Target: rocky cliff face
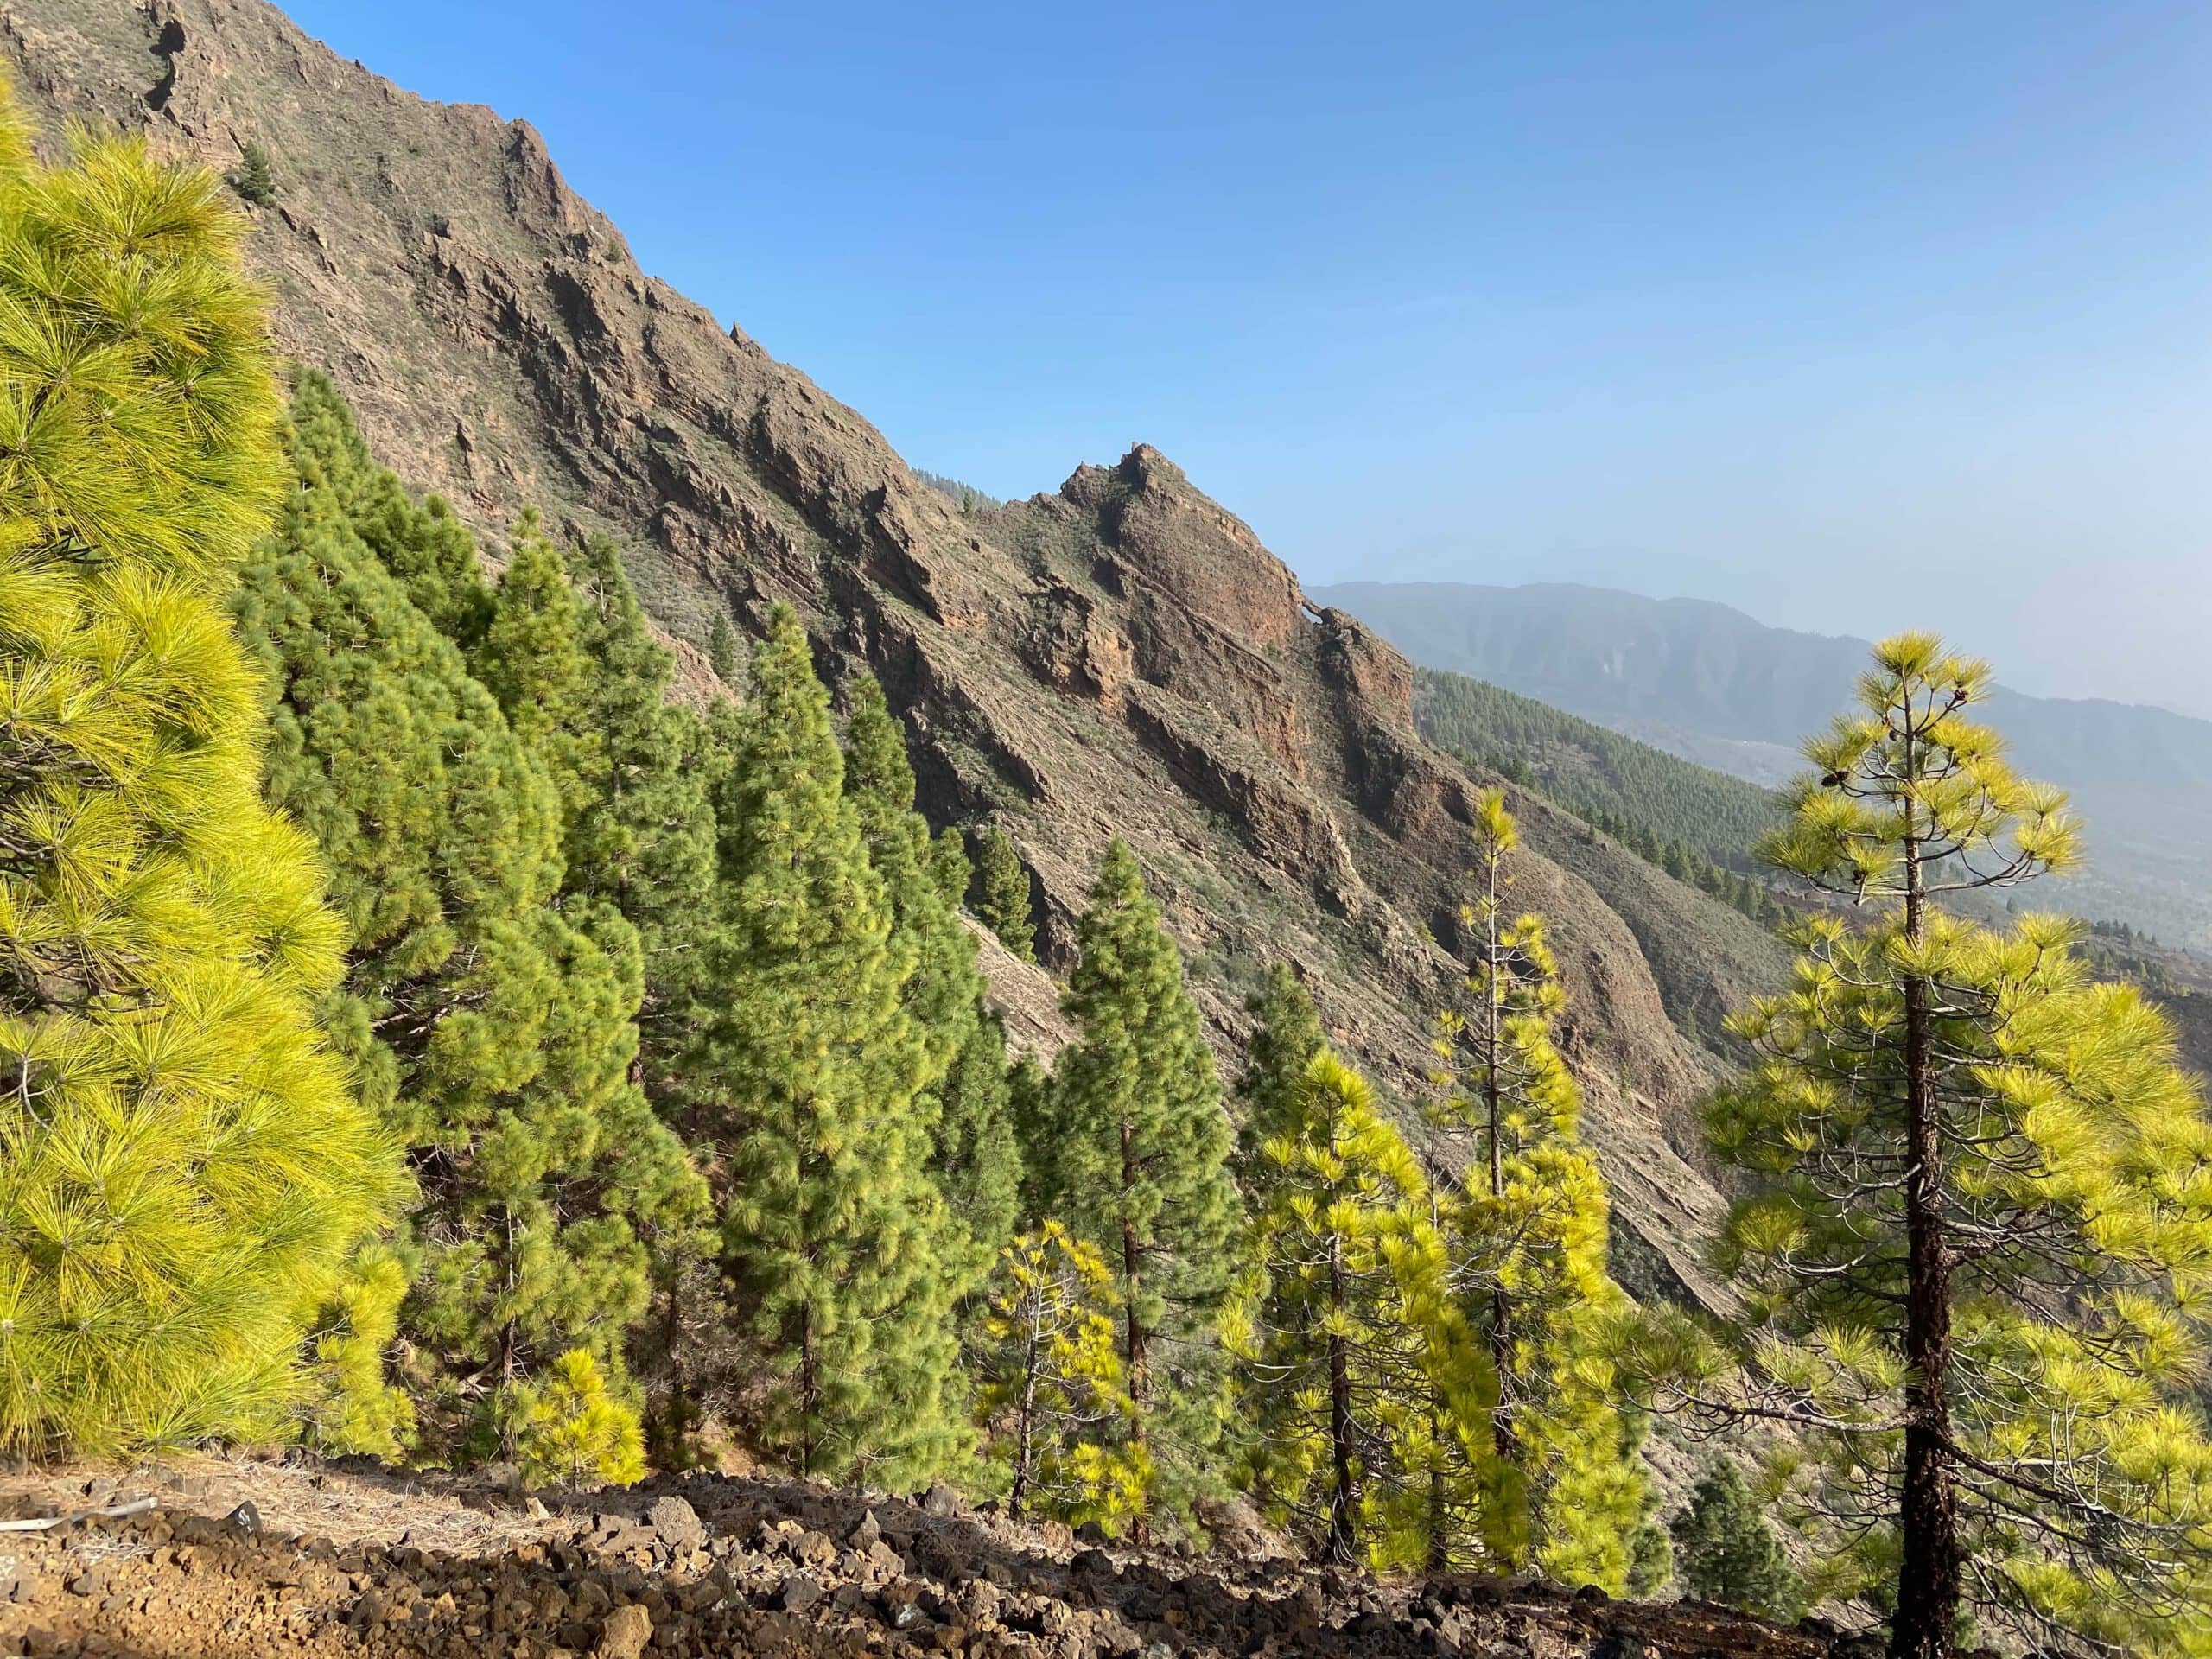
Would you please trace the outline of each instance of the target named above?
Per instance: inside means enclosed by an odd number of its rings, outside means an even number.
[[[1141,445],[1112,467],[1080,467],[1057,493],[965,516],[917,480],[866,420],[639,268],[614,226],[566,188],[536,132],[481,108],[429,104],[327,51],[260,0],[14,0],[0,6],[0,40],[36,113],[119,123],[226,170],[256,141],[275,158],[278,200],[255,211],[251,257],[271,289],[283,349],[336,378],[382,459],[493,535],[522,504],[617,537],[657,618],[677,639],[700,640],[718,610],[755,630],[779,599],[807,616],[825,671],[874,670],[905,716],[926,810],[937,823],[999,822],[1037,878],[1046,958],[1065,967],[1090,873],[1116,833],[1138,851],[1190,955],[1194,981],[1224,1048],[1240,1031],[1242,996],[1277,955],[1303,968],[1338,1042],[1408,1095],[1427,1069],[1422,1021],[1450,983],[1471,801],[1479,785],[1414,734],[1405,660],[1349,615],[1309,604],[1291,572],[1159,452]],[[1553,916],[1576,1007],[1567,1049],[1590,1088],[1592,1129],[1620,1186],[1619,1211],[1661,1270],[1702,1288],[1691,1242],[1718,1200],[1682,1158],[1686,1108],[1715,1066],[1669,1019],[1733,1001],[1776,969],[1776,949],[1759,931],[1535,798],[1516,799],[1531,848],[1515,898]]]

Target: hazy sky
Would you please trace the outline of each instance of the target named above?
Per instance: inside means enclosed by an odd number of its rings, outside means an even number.
[[[292,14],[336,48],[426,95],[485,103],[538,125],[570,181],[626,231],[640,261],[873,418],[910,460],[1007,496],[1053,487],[1077,464],[1154,442],[1310,579],[1574,580],[1728,601],[1775,624],[1869,634],[1908,624],[1943,627],[2026,690],[2152,700],[2212,715],[2212,5],[2177,3],[1398,4],[909,3],[293,0]]]

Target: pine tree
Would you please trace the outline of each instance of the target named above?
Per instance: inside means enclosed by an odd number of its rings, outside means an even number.
[[[926,1072],[927,1046],[904,1006],[912,949],[895,938],[891,902],[869,857],[857,810],[843,791],[843,763],[802,626],[788,607],[779,608],[752,662],[750,696],[733,721],[734,760],[720,802],[722,924],[707,947],[705,970],[719,1000],[687,1065],[720,1097],[717,1136],[729,1149],[723,1224],[724,1263],[773,1380],[761,1437],[802,1472],[900,1484],[954,1467],[964,1452],[950,1308],[954,1287],[937,1253],[948,1228],[928,1173],[931,1128],[914,1103]]]
[[[739,668],[736,637],[727,615],[717,613],[710,631],[707,651],[709,664],[715,676],[726,684],[735,686]]]
[[[395,1162],[310,1014],[340,974],[340,929],[308,837],[261,801],[259,686],[221,607],[282,480],[273,385],[257,302],[238,263],[242,226],[212,175],[156,163],[142,142],[77,137],[68,166],[40,168],[11,105],[0,114],[0,1444],[12,1452],[110,1454],[210,1436],[283,1433],[297,1393],[306,1317],[356,1240],[378,1225],[403,1188]]]
[[[1498,1377],[1459,1280],[1452,1224],[1456,1205],[1449,1172],[1429,1158],[1423,1171],[1423,1185],[1413,1210],[1415,1219],[1397,1239],[1398,1280],[1408,1320],[1423,1333],[1426,1363],[1420,1410],[1402,1419],[1400,1460],[1409,1478],[1397,1490],[1382,1493],[1381,1522],[1389,1561],[1436,1573],[1485,1565],[1480,1538],[1485,1503],[1496,1484],[1492,1423],[1499,1404]]]
[[[1539,915],[1507,919],[1504,899],[1519,832],[1498,791],[1490,791],[1478,805],[1476,896],[1459,918],[1474,941],[1465,982],[1466,1008],[1446,1008],[1439,1019],[1438,1052],[1449,1066],[1440,1118],[1470,1152],[1465,1185],[1447,1213],[1459,1281],[1488,1347],[1498,1392],[1482,1518],[1484,1550],[1494,1563],[1512,1570],[1536,1563],[1553,1577],[1619,1592],[1625,1585],[1638,1531],[1648,1525],[1653,1500],[1639,1458],[1640,1426],[1611,1401],[1598,1339],[1628,1304],[1606,1274],[1608,1198],[1595,1159],[1579,1141],[1580,1092],[1551,1039],[1566,1000]]]
[[[646,995],[639,1019],[648,1053],[672,1054],[681,1047],[691,955],[712,909],[700,902],[716,878],[716,824],[710,795],[721,764],[702,720],[667,701],[676,660],[656,639],[611,539],[594,536],[573,552],[569,563],[578,609],[577,644],[586,660],[581,692],[563,713],[566,723],[594,739],[586,792],[567,834],[565,893],[611,905],[637,931],[646,963]]]
[[[467,1454],[503,1433],[500,1395],[569,1347],[583,1345],[612,1360],[645,1307],[648,1236],[700,1202],[682,1151],[630,1081],[639,974],[634,935],[595,936],[562,913],[561,801],[544,767],[359,533],[353,504],[372,501],[380,531],[398,531],[385,493],[352,475],[370,464],[329,382],[305,376],[286,432],[298,478],[278,531],[247,570],[235,601],[242,633],[264,661],[271,700],[268,796],[315,835],[331,866],[333,894],[345,918],[347,976],[324,1016],[361,1078],[364,1097],[413,1155],[422,1188],[408,1253],[421,1270],[398,1317],[414,1359],[401,1380],[429,1408],[435,1452]],[[406,1430],[397,1403],[343,1391],[324,1415],[327,1444],[390,1453]],[[369,1377],[357,1344],[385,1315],[364,1320],[365,1285],[339,1291],[330,1357],[359,1388]]]
[[[1281,1165],[1265,1153],[1269,1143],[1287,1133],[1294,1134],[1305,1121],[1300,1096],[1310,1066],[1327,1042],[1309,993],[1288,963],[1277,962],[1269,964],[1262,988],[1248,999],[1247,1010],[1255,1021],[1244,1068],[1234,1091],[1239,1111],[1237,1168],[1247,1200],[1255,1210],[1263,1201],[1263,1188]]]
[[[312,438],[326,480],[349,527],[433,626],[467,652],[480,641],[493,607],[493,594],[483,577],[474,538],[442,499],[432,495],[418,505],[394,474],[376,464],[343,402],[319,372],[309,371],[295,377],[294,428]],[[300,405],[302,399],[336,405],[342,419],[303,419]]]
[[[1872,912],[1863,922],[1817,914],[1794,931],[1802,952],[1790,990],[1758,1001],[1732,1023],[1756,1058],[1749,1077],[1716,1096],[1707,1116],[1714,1149],[1758,1180],[1726,1225],[1725,1258],[1755,1294],[1745,1370],[1732,1389],[1698,1385],[1698,1403],[1726,1415],[1783,1418],[1801,1432],[1789,1495],[1836,1529],[1819,1589],[1885,1606],[1897,1659],[1944,1659],[1970,1611],[1978,1629],[2067,1651],[2196,1652],[2212,1639],[2212,1446],[2195,1401],[2212,1230],[2212,1128],[2162,1013],[2130,986],[2093,983],[2072,950],[2075,924],[2031,914],[1997,931],[1958,919],[1943,899],[2070,866],[2077,834],[2057,791],[2018,781],[1970,710],[1988,690],[1988,671],[1923,634],[1885,640],[1859,688],[1860,710],[1805,746],[1814,770],[1789,791],[1792,817],[1765,849],[1780,868]]]
[[[1051,1130],[1039,1151],[1052,1165],[1043,1182],[1075,1232],[1103,1250],[1116,1273],[1116,1313],[1135,1412],[1133,1434],[1157,1469],[1167,1502],[1180,1505],[1205,1482],[1222,1427],[1223,1369],[1213,1329],[1231,1270],[1230,1246],[1239,1223],[1239,1204],[1227,1170],[1231,1139],[1211,1056],[1184,983],[1180,959],[1145,887],[1135,856],[1116,839],[1103,862],[1080,928],[1081,954],[1064,1004],[1080,1035],[1058,1058],[1049,1096]]]
[[[1365,1081],[1325,1050],[1311,1059],[1258,1154],[1270,1168],[1263,1204],[1252,1218],[1258,1286],[1229,1325],[1237,1365],[1237,1421],[1254,1446],[1249,1474],[1255,1491],[1278,1521],[1299,1529],[1328,1560],[1389,1565],[1395,1538],[1377,1522],[1407,1506],[1389,1500],[1426,1473],[1417,1450],[1430,1396],[1428,1332],[1419,1321],[1420,1294],[1406,1276],[1440,1259],[1408,1235],[1428,1225],[1424,1178],[1398,1132],[1376,1113]]]
[[[1071,1237],[1058,1223],[1047,1223],[1039,1232],[1018,1236],[1001,1255],[986,1319],[978,1405],[992,1465],[1003,1472],[1009,1514],[1016,1519],[1039,1513],[1076,1525],[1094,1522],[1116,1534],[1142,1511],[1151,1478],[1145,1455],[1128,1433],[1135,1406],[1127,1391],[1115,1321],[1105,1310],[1112,1294],[1112,1274],[1096,1248]]]
[[[231,175],[230,182],[240,199],[255,206],[265,207],[275,205],[277,195],[273,166],[267,150],[257,142],[249,140],[242,146],[240,167]]]
[[[524,513],[512,539],[510,556],[473,658],[519,735],[555,778],[562,793],[564,868],[557,905],[564,918],[600,944],[612,959],[638,963],[637,1055],[631,1074],[663,1123],[681,1128],[698,1115],[677,1063],[699,1027],[699,989],[693,974],[715,872],[715,824],[709,794],[718,760],[703,722],[664,701],[675,661],[654,639],[611,539],[596,536],[560,556],[534,514]],[[658,1307],[646,1332],[633,1332],[629,1350],[645,1362],[658,1450],[673,1464],[685,1459],[690,1414],[683,1368],[683,1301],[712,1254],[709,1199],[670,1134],[639,1147],[658,1166],[647,1180],[659,1196],[641,1230]]]
[[[931,1137],[928,1171],[944,1196],[950,1231],[938,1248],[939,1260],[960,1297],[977,1287],[1013,1233],[1020,1173],[1007,1105],[1003,1030],[988,1007],[974,939],[957,911],[970,874],[957,836],[932,839],[926,823],[913,809],[915,782],[900,729],[875,679],[863,674],[852,683],[845,779],[871,861],[890,901],[894,948],[912,958],[903,1001],[923,1061],[914,1109]]]
[[[666,702],[675,659],[655,639],[610,539],[589,538],[564,560],[550,545],[534,516],[525,513],[474,656],[484,682],[499,697],[510,724],[561,785],[563,813],[562,910],[615,954],[642,953],[645,983],[639,1019],[648,1059],[639,1069],[652,1084],[666,1082],[667,1059],[683,1048],[694,1021],[692,957],[713,907],[700,901],[716,878],[716,823],[709,793],[723,760],[698,717]],[[663,1101],[668,1116],[682,1120],[681,1103]]]
[[[952,874],[943,869],[926,822],[913,809],[915,784],[901,729],[873,676],[856,675],[848,689],[852,705],[844,760],[845,790],[856,817],[868,858],[880,881],[889,906],[896,951],[909,961],[901,995],[921,1062],[917,1087],[931,1096],[961,1044],[981,987],[974,942],[957,914],[958,891],[965,886],[965,871],[959,872],[959,887],[946,890]]]
[[[550,774],[562,799],[564,851],[569,831],[604,789],[608,769],[603,734],[584,717],[594,669],[582,645],[583,612],[563,559],[535,511],[525,511],[510,533],[508,559],[497,588],[483,637],[468,654],[472,671],[498,701],[512,729]]]
[[[1690,1504],[1671,1524],[1676,1568],[1690,1590],[1700,1598],[1738,1608],[1762,1617],[1785,1621],[1796,1618],[1802,1600],[1800,1583],[1738,1465],[1724,1456],[1700,1480]]]
[[[1007,1073],[1007,1111],[1020,1170],[1016,1224],[1031,1230],[1065,1211],[1066,1199],[1050,1077],[1034,1057],[1025,1055],[1015,1060]]]
[[[1014,1122],[1014,1073],[1007,1063],[1003,1026],[979,992],[963,1020],[963,1041],[938,1091],[939,1103],[930,1169],[953,1224],[953,1236],[944,1247],[948,1271],[963,1295],[970,1294],[989,1269],[995,1251],[1014,1236],[1019,1221],[1023,1168]]]
[[[636,1414],[613,1394],[590,1351],[573,1348],[555,1359],[542,1379],[517,1389],[511,1406],[518,1462],[525,1479],[534,1485],[560,1483],[573,1493],[588,1485],[627,1484],[642,1478],[645,1471],[641,1430]]]
[[[976,914],[1014,955],[1025,962],[1035,960],[1031,880],[1009,838],[995,826],[986,826],[976,833],[976,849],[971,906]]]
[[[301,1408],[303,1439],[318,1449],[371,1455],[394,1464],[403,1461],[416,1439],[419,1421],[411,1395],[391,1379],[389,1358],[401,1336],[403,1316],[416,1258],[404,1244],[379,1238],[364,1244],[341,1270],[328,1275],[318,1296],[321,1306],[312,1338],[310,1382]]]

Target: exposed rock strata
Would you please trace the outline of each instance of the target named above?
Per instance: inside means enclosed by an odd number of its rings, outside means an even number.
[[[335,376],[380,457],[493,536],[523,503],[620,542],[654,616],[678,639],[700,641],[720,609],[755,631],[778,599],[802,609],[829,671],[871,667],[905,718],[925,809],[937,823],[999,822],[1039,880],[1042,953],[1065,969],[1090,875],[1111,835],[1132,842],[1191,957],[1194,985],[1225,1053],[1241,1032],[1243,998],[1273,956],[1304,969],[1336,1039],[1402,1094],[1423,1087],[1426,1014],[1449,985],[1471,801],[1479,785],[1414,734],[1405,661],[1347,614],[1308,605],[1291,572],[1159,452],[1140,444],[1114,467],[1080,467],[1058,493],[966,516],[921,483],[862,417],[639,268],[614,226],[567,189],[535,130],[479,107],[429,104],[326,50],[259,0],[15,0],[0,7],[0,43],[40,114],[119,122],[226,169],[255,141],[274,157],[278,200],[255,212],[250,257],[270,288],[283,348]],[[1714,1012],[1775,971],[1777,950],[1758,930],[1537,800],[1516,798],[1533,849],[1514,897],[1551,914],[1577,1010],[1567,1047],[1592,1094],[1592,1128],[1621,1185],[1620,1215],[1692,1285],[1703,1287],[1693,1237],[1714,1195],[1683,1160],[1688,1104],[1715,1068],[1674,1021]],[[685,647],[688,696],[715,690],[698,652]]]

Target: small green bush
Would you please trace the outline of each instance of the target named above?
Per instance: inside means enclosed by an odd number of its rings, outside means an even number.
[[[271,160],[265,148],[250,139],[243,146],[241,165],[230,175],[229,182],[241,199],[253,205],[264,207],[273,206],[276,200],[276,181]]]

